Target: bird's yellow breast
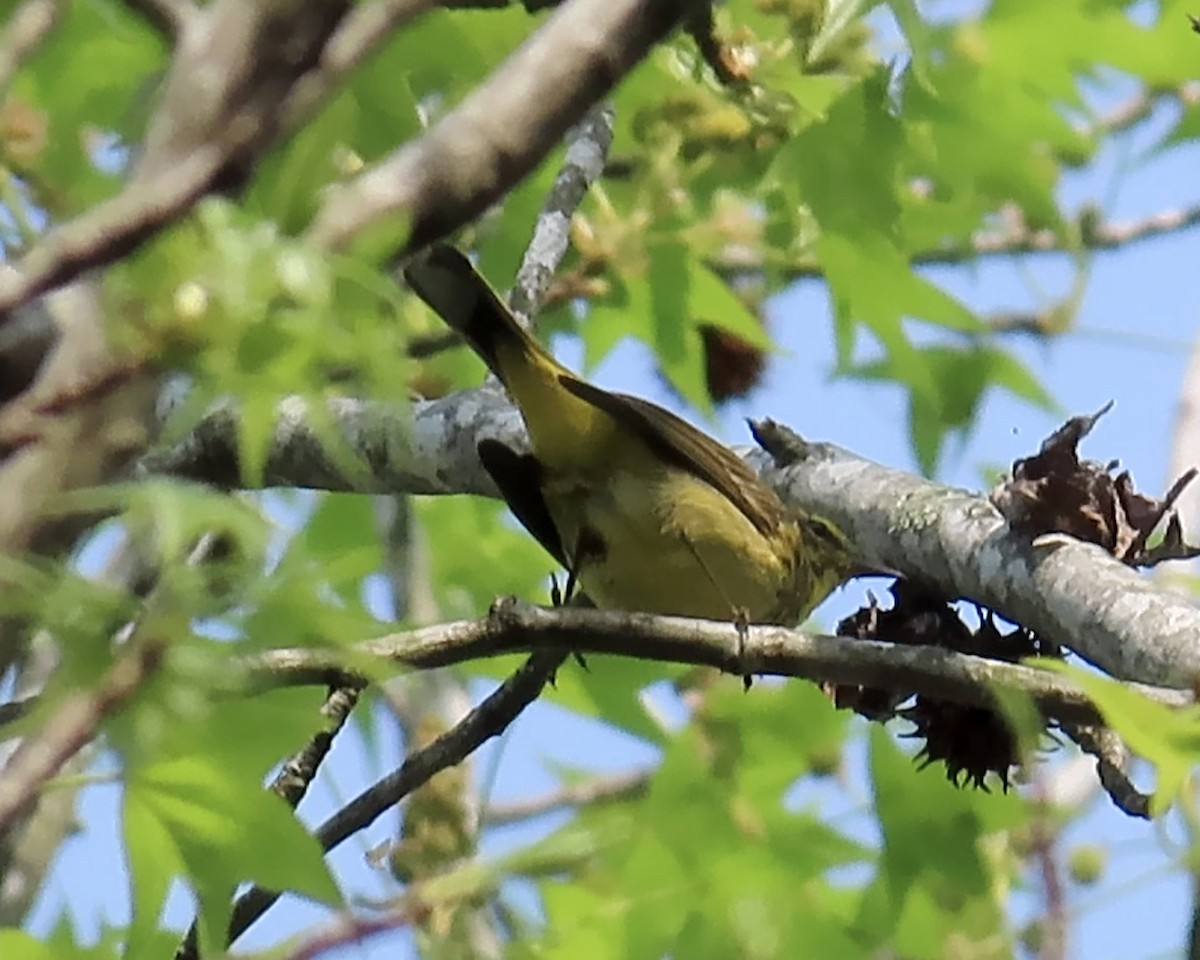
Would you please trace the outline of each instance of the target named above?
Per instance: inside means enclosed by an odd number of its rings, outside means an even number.
[[[784,541],[774,547],[731,501],[705,482],[683,471],[658,469],[654,471],[616,468],[598,482],[575,476],[549,476],[544,487],[545,500],[570,555],[575,544],[584,544],[584,553],[578,559],[577,576],[586,593],[601,607],[728,621],[740,610],[753,622],[788,622],[786,596],[792,583],[794,527],[785,524],[779,534]]]

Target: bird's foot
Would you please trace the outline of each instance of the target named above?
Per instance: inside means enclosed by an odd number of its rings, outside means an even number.
[[[733,622],[737,635],[737,649],[736,654],[738,666],[738,671],[742,678],[744,690],[748,691],[752,685],[752,677],[747,664],[747,651],[749,623],[749,611],[743,607],[735,607],[733,611]]]

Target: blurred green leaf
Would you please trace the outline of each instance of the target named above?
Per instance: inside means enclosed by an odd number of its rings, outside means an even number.
[[[874,943],[887,944],[907,956],[942,957],[952,936],[985,941],[1001,926],[999,891],[1007,888],[1009,879],[985,853],[983,843],[988,834],[1014,826],[1025,817],[1022,801],[1014,794],[990,794],[953,787],[937,769],[915,770],[912,759],[898,750],[882,727],[872,726],[870,763],[876,810],[884,837],[879,872],[864,895],[857,924],[860,933]]]
[[[44,42],[32,49],[13,79],[0,146],[6,161],[28,178],[36,198],[56,219],[68,217],[115,193],[120,183],[114,171],[124,166],[130,146],[140,139],[166,65],[167,46],[160,34],[126,4],[113,0],[89,0],[63,5]]]
[[[190,723],[164,728],[147,740],[149,713],[128,717],[125,735],[119,738],[127,764],[123,816],[134,901],[134,923],[130,931],[130,950],[152,935],[172,879],[185,879],[200,900],[202,943],[221,945],[232,909],[231,897],[238,883],[250,881],[275,890],[290,890],[334,906],[341,899],[319,846],[280,799],[262,787],[265,770],[298,748],[319,725],[319,698],[310,691],[281,691],[261,698],[225,702],[192,718]],[[165,736],[166,752],[154,742]]]
[[[906,386],[909,392],[909,424],[919,465],[927,475],[936,470],[946,436],[964,436],[973,424],[984,392],[992,388],[1002,388],[1044,409],[1054,409],[1053,400],[1023,364],[1012,355],[995,347],[981,345],[939,346],[910,349],[906,343],[900,348],[879,361],[853,366],[846,371],[857,378],[884,383],[896,383]]]
[[[413,503],[421,528],[430,545],[430,579],[441,614],[445,619],[472,618],[483,615],[497,597],[514,595],[541,603],[549,600],[549,576],[558,565],[531,537],[513,523],[505,522],[503,504],[483,497],[417,498]]]
[[[684,247],[672,245],[656,245],[650,248],[650,291],[653,314],[653,345],[658,366],[671,383],[690,404],[710,415],[713,407],[705,383],[702,345],[689,310],[689,290],[691,279],[688,253]]]
[[[0,950],[6,958],[13,960],[57,960],[58,954],[49,946],[35,939],[32,935],[19,930],[7,929],[0,929]]]

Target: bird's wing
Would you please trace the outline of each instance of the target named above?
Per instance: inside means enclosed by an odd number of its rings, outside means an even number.
[[[549,512],[542,494],[542,466],[533,455],[518,453],[499,441],[492,439],[482,439],[477,446],[477,451],[484,468],[493,479],[513,513],[530,534],[566,569],[569,565],[558,530]]]
[[[656,454],[707,483],[730,500],[764,536],[770,536],[786,516],[786,509],[774,491],[733,451],[667,410],[637,397],[605,391],[573,376],[563,375],[560,380],[567,391],[593,404],[638,434]]]

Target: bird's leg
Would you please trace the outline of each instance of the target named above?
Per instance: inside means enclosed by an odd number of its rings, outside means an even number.
[[[736,658],[739,672],[742,678],[744,689],[748,691],[752,684],[752,677],[747,666],[747,649],[750,618],[748,609],[730,601],[718,580],[713,575],[696,547],[688,537],[683,535],[682,539],[717,593],[730,606],[731,618],[737,634]]]
[[[604,556],[604,544],[591,529],[585,527],[579,531],[574,549],[568,558],[566,583],[559,605],[570,605],[576,594],[579,584],[579,571],[588,560]],[[582,653],[573,650],[573,657],[584,670],[589,668]]]
[[[562,601],[562,605],[569,604],[574,595],[578,585],[577,571],[573,563],[570,568],[568,568],[565,588]]]
[[[751,688],[753,680],[747,665],[747,654],[749,619],[749,612],[744,606],[733,606],[733,621],[737,635],[737,656],[743,683],[743,687],[746,692]]]
[[[576,587],[577,580],[572,570],[568,570],[568,575],[565,589],[560,589],[557,574],[552,571],[550,575],[551,586],[550,595],[552,605],[555,609],[568,605]],[[576,662],[584,669],[588,669],[586,661],[581,653],[572,650],[572,655]],[[550,682],[552,686],[556,686],[556,677],[552,676]]]

